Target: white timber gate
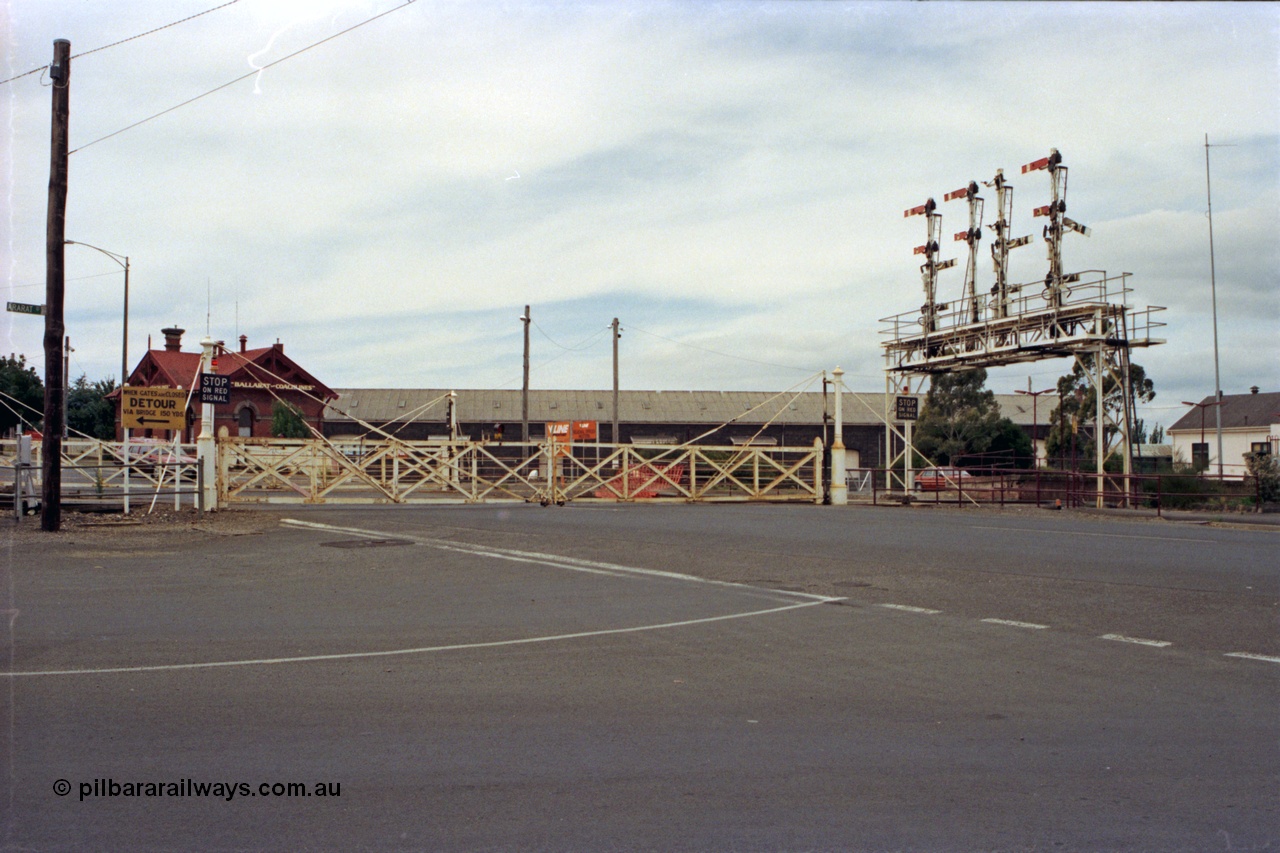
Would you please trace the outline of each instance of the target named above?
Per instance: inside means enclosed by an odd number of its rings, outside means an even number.
[[[797,448],[753,446],[566,444],[555,442],[486,442],[442,440],[414,441],[385,438],[379,441],[333,442],[322,439],[266,439],[221,437],[217,441],[219,506],[240,503],[308,503],[397,504],[438,502],[481,503],[497,500],[562,504],[572,501],[798,501],[820,503],[823,497],[821,445]]]

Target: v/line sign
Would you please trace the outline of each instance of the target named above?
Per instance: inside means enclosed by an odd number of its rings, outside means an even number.
[[[185,428],[187,391],[180,388],[150,387],[134,387],[126,386],[122,389],[121,420],[122,429],[155,429],[178,430]]]

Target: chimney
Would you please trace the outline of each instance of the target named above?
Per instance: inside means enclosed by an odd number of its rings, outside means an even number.
[[[1259,386],[1251,386],[1250,390],[1251,394],[1255,395],[1259,393],[1260,389]]]
[[[239,335],[240,351],[242,353],[247,351],[247,335]]]
[[[283,345],[278,338],[277,341],[273,344],[273,348],[277,351],[283,353]]]
[[[178,327],[174,326],[160,330],[165,336],[165,350],[175,352],[181,351],[181,340],[185,330]]]

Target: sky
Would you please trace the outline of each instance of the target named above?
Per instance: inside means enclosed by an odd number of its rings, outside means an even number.
[[[1037,238],[1011,255],[1012,282],[1043,280],[1048,261],[1032,209],[1049,201],[1048,173],[1019,170],[1056,147],[1069,170],[1068,215],[1093,230],[1064,240],[1063,269],[1132,273],[1132,306],[1162,306],[1164,345],[1134,352],[1158,394],[1139,414],[1166,427],[1214,389],[1214,287],[1223,392],[1280,391],[1280,5],[1269,3],[621,2],[440,2],[392,0],[240,0],[202,15],[225,0],[0,0],[5,78],[50,64],[55,38],[71,40],[69,187],[66,238],[130,258],[129,367],[175,323],[190,350],[204,336],[261,347],[280,340],[291,357],[330,387],[520,388],[524,305],[531,305],[532,388],[611,388],[610,320],[619,317],[622,389],[780,390],[806,384],[819,371],[842,367],[854,391],[885,390],[881,319],[920,308],[923,220],[902,211],[936,197],[947,236],[968,226],[963,202],[941,203],[944,193],[1003,171],[1014,188],[1014,230]],[[0,85],[0,151],[7,197],[0,226],[5,301],[44,302],[51,88],[39,72]],[[66,319],[72,379],[120,377],[124,275],[117,261],[84,246],[66,247]],[[991,369],[988,388],[1048,390],[1072,365],[1062,359]],[[0,314],[1,348],[44,371],[40,318]],[[963,245],[946,242],[943,256],[961,259],[938,280],[941,299],[957,299],[963,286]],[[988,290],[993,277],[984,246],[977,287]],[[1207,193],[1211,186],[1213,240],[1212,276]]]

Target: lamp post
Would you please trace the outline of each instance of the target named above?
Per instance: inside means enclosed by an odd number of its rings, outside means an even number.
[[[1030,377],[1028,380],[1028,390],[1024,391],[1015,389],[1015,394],[1031,396],[1033,400],[1033,432],[1032,436],[1033,450],[1033,469],[1038,469],[1038,445],[1036,436],[1038,432],[1038,416],[1037,405],[1039,396],[1056,391],[1056,388],[1039,391],[1030,391],[1031,383]]]
[[[66,245],[80,245],[97,251],[112,259],[124,269],[123,327],[121,372],[120,385],[122,389],[127,380],[128,372],[127,342],[128,338],[129,292],[129,282],[130,264],[128,256],[122,256],[93,245],[71,240],[63,240]]]
[[[1223,401],[1217,400],[1207,402],[1197,403],[1182,401],[1183,405],[1199,408],[1201,413],[1201,440],[1200,445],[1206,447],[1206,470],[1208,466],[1208,457],[1207,446],[1205,440],[1205,409],[1212,406],[1221,406]],[[1219,450],[1219,458],[1220,478],[1221,480],[1221,450]]]

